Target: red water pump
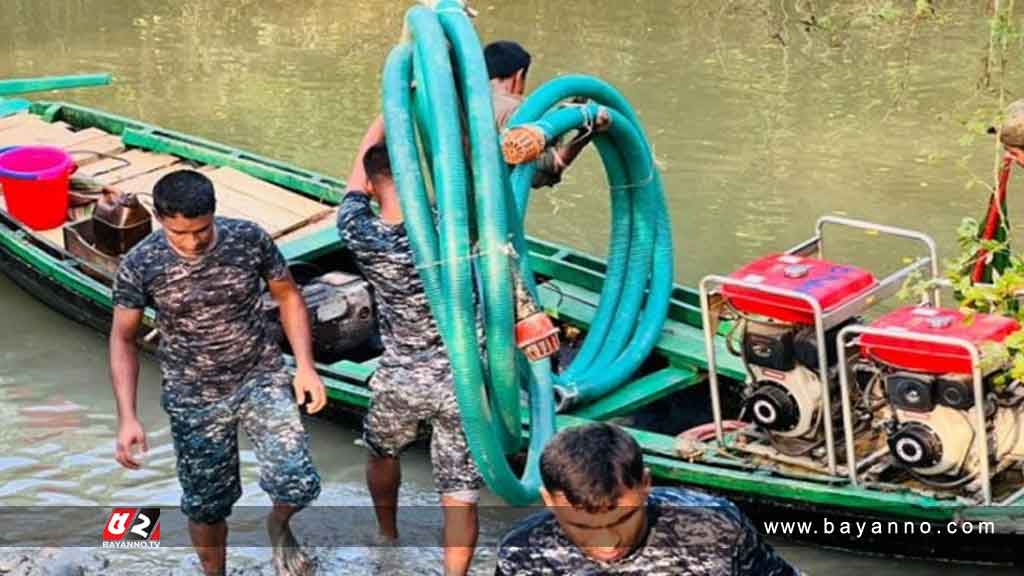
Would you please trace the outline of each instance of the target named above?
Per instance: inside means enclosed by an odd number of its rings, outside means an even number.
[[[978,434],[988,435],[991,460],[996,463],[1024,459],[1024,411],[1018,383],[997,389],[989,376],[1005,368],[1005,363],[986,361],[984,355],[990,344],[1001,342],[1020,327],[1017,321],[1006,317],[981,313],[966,317],[960,310],[912,305],[888,313],[871,324],[872,328],[886,329],[886,334],[870,333],[860,336],[861,354],[877,366],[881,391],[888,407],[876,415],[886,431],[889,450],[895,462],[917,475],[947,481],[968,480],[978,474],[979,462],[975,440]],[[986,429],[980,431],[972,409],[980,403],[975,393],[972,360],[967,349],[953,344],[923,341],[910,335],[955,338],[974,345],[983,356],[981,409],[985,412]]]
[[[765,458],[838,476],[840,447],[845,444],[847,459],[856,459],[858,453],[878,454],[885,443],[880,431],[869,428],[878,399],[863,400],[866,387],[858,386],[851,391],[839,367],[856,356],[856,349],[836,344],[840,333],[848,333],[861,325],[860,317],[875,305],[896,294],[908,279],[921,274],[930,280],[939,278],[937,247],[932,237],[917,231],[837,216],[823,216],[817,220],[814,235],[785,251],[754,260],[727,276],[709,275],[700,280],[699,291],[715,439],[720,446],[749,452]],[[900,242],[912,241],[926,252],[904,260],[897,268],[878,278],[869,271],[826,256],[826,247],[850,243],[834,238],[825,231],[839,228],[864,235],[871,243],[883,238]],[[724,402],[720,391],[716,341],[719,320],[730,321],[726,340],[731,353],[740,359],[747,376],[740,391],[740,402]],[[724,424],[736,418],[753,422],[757,430],[739,430],[736,443],[727,441]],[[932,303],[938,306],[939,290],[929,290]],[[859,441],[851,450],[850,441],[855,438]]]
[[[753,261],[728,276],[734,283],[723,284],[722,295],[737,316],[742,344],[737,351],[752,379],[743,393],[746,410],[755,423],[771,435],[783,438],[816,441],[821,438],[823,413],[823,390],[819,350],[825,347],[826,373],[833,369],[836,361],[835,333],[849,322],[844,322],[824,331],[824,342],[820,341],[815,325],[815,316],[827,314],[861,298],[877,284],[873,275],[865,270],[820,259],[790,254],[772,254]],[[811,299],[820,307],[816,314]],[[828,378],[830,387],[835,383],[833,378]]]

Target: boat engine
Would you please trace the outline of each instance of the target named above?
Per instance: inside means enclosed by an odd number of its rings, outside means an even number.
[[[823,384],[819,375],[819,343],[816,336],[814,314],[809,304],[800,299],[735,285],[726,284],[721,292],[738,319],[736,329],[741,331],[741,348],[732,351],[741,357],[750,377],[743,395],[746,414],[772,438],[802,440],[818,444],[823,438]],[[825,313],[855,300],[877,283],[871,274],[855,267],[838,265],[827,261],[786,254],[777,254],[758,259],[729,276],[745,283],[803,293],[815,298]],[[833,372],[837,361],[835,335],[842,327],[857,320],[852,318],[826,331],[824,340],[828,370]],[[834,416],[839,414],[839,396],[832,392]],[[830,375],[828,385],[837,391],[837,379]]]
[[[977,474],[980,460],[975,448],[977,434],[988,436],[990,455],[994,463],[1014,459],[1024,459],[1024,404],[1012,388],[997,390],[990,377],[1007,366],[986,366],[989,372],[983,380],[984,399],[983,406],[987,430],[978,430],[974,408],[976,403],[970,358],[966,350],[950,345],[930,343],[899,337],[901,331],[960,338],[971,342],[984,352],[984,344],[1000,342],[1020,327],[1015,320],[997,315],[975,314],[968,322],[959,310],[925,307],[904,307],[879,318],[872,326],[894,330],[892,335],[864,335],[861,340],[863,355],[876,364],[888,408],[876,415],[886,431],[888,447],[894,462],[918,476],[946,483],[970,480]]]
[[[317,276],[300,285],[302,295],[309,313],[315,357],[319,362],[335,362],[360,348],[379,348],[371,291],[368,282],[356,275],[336,271]],[[263,308],[270,331],[286,349],[288,344],[280,323],[277,302],[268,294],[263,295]]]

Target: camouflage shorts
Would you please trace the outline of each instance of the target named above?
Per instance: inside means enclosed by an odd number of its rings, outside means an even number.
[[[202,523],[214,523],[229,516],[233,505],[242,496],[237,429],[240,425],[253,445],[260,467],[260,486],[275,503],[305,506],[320,494],[320,479],[311,458],[307,435],[302,424],[291,385],[291,374],[283,372],[263,373],[248,378],[231,393],[218,400],[201,403],[190,402],[192,395],[181,392],[187,387],[165,382],[162,403],[170,418],[179,481],[183,490],[182,511],[191,520]]]
[[[371,382],[373,394],[369,410],[364,419],[363,439],[372,453],[381,456],[397,457],[401,451],[417,439],[421,424],[428,424],[432,429],[430,448],[434,483],[439,493],[443,495],[477,491],[484,484],[469,450],[463,430],[450,370],[427,366],[414,369],[391,371],[379,369]]]

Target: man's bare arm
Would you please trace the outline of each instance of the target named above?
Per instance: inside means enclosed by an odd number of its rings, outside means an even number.
[[[576,159],[579,154],[592,140],[596,134],[607,130],[611,122],[610,115],[606,109],[600,108],[595,122],[593,128],[583,131],[574,138],[567,144],[557,147],[554,152],[554,163],[559,175]]]
[[[289,275],[284,278],[268,281],[269,292],[278,304],[282,327],[292,350],[296,363],[296,372],[294,385],[299,406],[305,403],[307,391],[313,398],[307,407],[309,413],[317,413],[326,403],[326,394],[322,383],[315,370],[315,362],[312,350],[312,339],[308,313],[300,291],[291,276]]]
[[[378,115],[370,125],[367,130],[359,146],[347,184],[349,190],[367,191],[367,178],[363,163],[363,158],[367,150],[378,143],[384,141],[385,137],[384,120],[382,115]]]
[[[112,327],[109,340],[111,380],[117,408],[118,420],[118,431],[115,449],[115,459],[123,466],[134,469],[139,467],[139,462],[134,459],[133,450],[138,445],[143,451],[147,450],[145,436],[137,416],[136,405],[139,368],[138,349],[136,342],[138,330],[142,323],[143,311],[139,309],[115,307]]]
[[[109,342],[110,348],[110,366],[113,389],[116,401],[119,420],[136,419],[136,398],[139,369],[138,348],[136,342],[138,330],[142,323],[143,310],[115,307]]]

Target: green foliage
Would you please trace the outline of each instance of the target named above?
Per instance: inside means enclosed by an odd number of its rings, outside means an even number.
[[[874,15],[885,22],[892,22],[898,20],[903,14],[903,10],[898,7],[894,6],[892,2],[887,2],[878,8]]]
[[[831,15],[826,15],[821,17],[814,20],[815,24],[823,31],[831,34],[837,32],[838,28],[836,23]]]
[[[964,218],[957,229],[958,256],[944,262],[944,278],[932,282],[920,272],[910,276],[896,296],[903,301],[924,302],[937,285],[951,287],[959,309],[966,314],[969,323],[977,312],[1005,315],[1016,319],[1024,325],[1024,260],[1010,252],[1010,228],[1000,230],[996,240],[979,241],[980,222],[974,218]],[[964,189],[993,193],[993,175],[979,176],[970,167],[980,144],[991,150],[990,127],[1003,125],[1006,100],[1006,70],[1013,67],[1012,57],[1024,49],[1024,36],[1014,14],[1014,0],[996,0],[988,17],[988,25],[985,29],[988,47],[983,63],[984,69],[977,85],[978,104],[974,110],[958,112],[963,130],[956,141],[966,150],[956,163],[968,176]],[[912,3],[887,0],[869,0],[862,3],[850,4],[848,25],[858,26],[901,28],[908,26],[908,47],[917,26],[926,20],[930,30],[939,28],[948,16],[930,0],[916,0]],[[1024,329],[1000,343],[982,347],[983,369],[1002,367],[996,378],[997,385],[1005,385],[1012,381],[1024,381]],[[971,274],[977,259],[982,252],[991,273],[990,283],[972,283]],[[998,168],[1002,152],[997,147],[995,163]],[[909,49],[905,69],[910,69]]]
[[[957,257],[944,263],[944,279],[952,288],[960,311],[965,314],[967,323],[972,321],[975,313],[997,314],[1014,318],[1024,325],[1024,307],[1020,307],[1020,299],[1024,299],[1024,259],[1011,255],[1008,260],[1008,265],[1002,270],[993,270],[991,283],[972,283],[971,272],[977,260],[979,252],[985,250],[988,259],[997,253],[1009,253],[1009,241],[988,240],[984,241],[978,239],[979,221],[969,217],[962,220],[957,230],[957,242],[961,250]],[[1002,372],[995,377],[995,386],[1000,387],[1016,380],[1024,381],[1024,329],[1011,334],[1003,343],[990,343],[981,347],[983,373],[1002,368]],[[904,301],[921,302],[938,285],[946,282],[927,279],[920,273],[915,273],[904,284],[897,296]]]
[[[858,13],[852,17],[850,24],[854,26],[871,26],[879,22],[887,24],[895,23],[901,19],[904,14],[904,10],[894,4],[891,0],[883,2],[870,2],[860,6],[857,9]]]
[[[1012,2],[1001,7],[1001,9],[990,19],[990,31],[992,39],[994,42],[1004,47],[1012,43],[1020,41],[1021,37],[1019,29],[1016,26],[1012,17]]]

